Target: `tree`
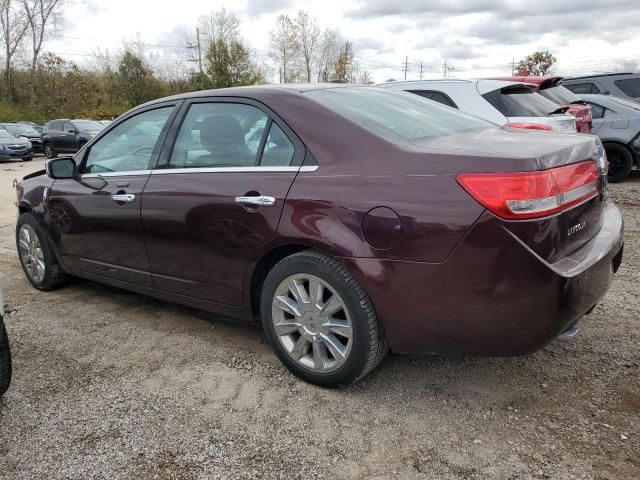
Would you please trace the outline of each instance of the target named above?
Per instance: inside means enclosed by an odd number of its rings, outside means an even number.
[[[321,35],[319,26],[316,19],[310,16],[305,11],[300,10],[294,20],[294,34],[299,47],[299,52],[306,75],[306,81],[311,83],[312,69],[316,61]]]
[[[549,51],[537,51],[521,60],[516,67],[518,72],[534,76],[542,76],[550,74],[557,60]]]
[[[208,14],[198,16],[198,25],[204,44],[204,50],[207,51],[210,44],[216,40],[222,39],[227,42],[238,39],[240,35],[239,30],[239,20],[233,14],[228,12],[223,6],[219,11],[212,11]]]
[[[14,56],[26,33],[29,23],[24,11],[16,8],[12,0],[0,0],[0,27],[3,40],[5,68],[5,79],[6,97],[9,102],[13,102],[13,91],[12,72]]]
[[[118,81],[117,85],[128,105],[132,107],[158,97],[162,94],[160,83],[154,75],[153,71],[149,69],[141,58],[130,51],[126,51],[121,59],[116,76]]]
[[[208,86],[214,88],[222,88],[236,86],[241,86],[254,84],[264,80],[257,66],[253,60],[250,51],[240,40],[234,39],[226,42],[223,38],[219,38],[210,44],[206,56],[206,71]]]
[[[62,10],[64,6],[64,0],[22,0],[24,9],[28,23],[28,27],[31,34],[32,40],[31,70],[34,71],[37,66],[37,62],[43,46],[46,36],[50,31],[58,16],[62,15]]]
[[[294,24],[288,15],[280,15],[277,18],[275,27],[269,34],[270,55],[281,67],[280,83],[287,83],[295,78],[297,75],[293,68],[293,62],[299,50],[299,45],[296,38]]]
[[[339,55],[339,35],[337,31],[333,29],[328,28],[324,30],[321,36],[317,61],[317,82],[326,82],[330,80],[330,70],[335,63]]]
[[[353,46],[351,41],[345,41],[341,47],[338,57],[334,65],[334,80],[352,81],[352,79],[354,54],[353,56]]]

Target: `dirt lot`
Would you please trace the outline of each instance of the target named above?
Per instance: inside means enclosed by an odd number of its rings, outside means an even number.
[[[7,319],[14,356],[14,384],[0,403],[0,478],[229,478],[503,479],[638,479],[640,470],[640,175],[609,190],[623,211],[627,226],[624,262],[607,297],[583,323],[583,331],[573,342],[556,342],[537,354],[515,359],[455,358],[390,356],[381,367],[351,389],[327,391],[302,383],[287,373],[269,349],[259,328],[237,325],[205,313],[83,281],[49,294],[32,290],[21,271],[14,250],[13,179],[42,166],[40,158],[31,164],[0,164],[0,284],[17,312]]]

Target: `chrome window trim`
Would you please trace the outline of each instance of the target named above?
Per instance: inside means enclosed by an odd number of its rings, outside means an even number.
[[[317,170],[319,166],[294,166],[272,167],[250,166],[252,167],[221,167],[199,168],[187,168],[165,169],[158,169],[151,172],[152,175],[180,174],[199,173],[236,173],[287,172],[313,172]]]
[[[138,176],[149,175],[153,172],[150,170],[136,170],[134,171],[107,172],[101,173],[84,173],[80,175],[80,178],[92,178],[107,177],[130,176]]]

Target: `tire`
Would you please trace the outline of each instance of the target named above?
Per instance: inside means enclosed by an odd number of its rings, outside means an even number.
[[[21,265],[25,274],[34,288],[44,291],[53,290],[65,284],[68,279],[67,275],[62,271],[48,239],[44,231],[36,219],[30,212],[20,214],[16,228],[16,245]],[[34,235],[37,241],[31,242]]]
[[[384,358],[389,350],[382,326],[377,317],[370,298],[349,271],[337,260],[318,252],[307,250],[286,257],[274,266],[265,279],[261,296],[261,315],[266,336],[278,357],[290,372],[309,383],[324,387],[343,387],[355,383],[375,368]],[[311,291],[323,292],[314,296]],[[298,317],[290,312],[298,312]]]
[[[625,179],[631,171],[633,166],[633,156],[630,150],[623,145],[615,143],[607,143],[604,145],[609,165],[608,180],[613,183],[619,182]]]
[[[0,397],[7,391],[11,383],[12,371],[11,355],[10,350],[7,332],[1,314],[0,317]]]
[[[50,143],[45,143],[44,146],[44,152],[45,156],[49,159],[52,159],[57,157],[57,153],[53,148]]]

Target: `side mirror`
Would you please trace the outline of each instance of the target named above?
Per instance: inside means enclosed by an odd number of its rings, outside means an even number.
[[[75,129],[68,129],[67,132],[72,134],[76,134],[77,133]]]
[[[48,161],[45,166],[47,175],[53,179],[69,179],[74,178],[76,171],[76,165],[72,158],[60,158],[58,159],[53,159]]]

